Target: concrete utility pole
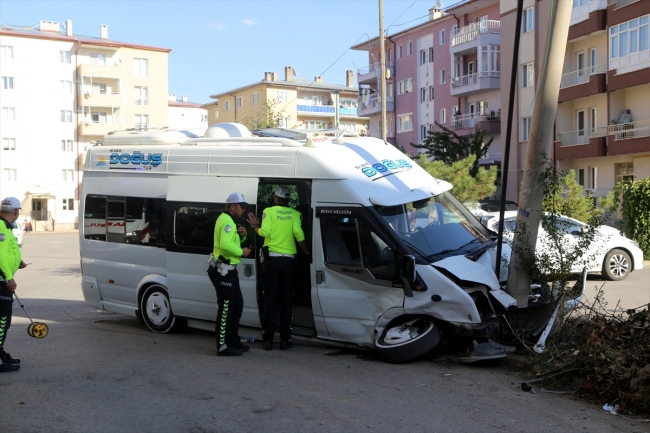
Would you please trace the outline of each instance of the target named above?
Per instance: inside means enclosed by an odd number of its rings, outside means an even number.
[[[515,234],[514,241],[515,248],[522,244],[522,240],[528,238],[533,252],[536,245],[542,205],[545,164],[543,155],[550,157],[561,78],[572,9],[572,1],[552,0],[549,20],[548,31],[543,53],[544,57],[537,88],[526,159],[519,199],[519,212],[517,218],[517,228],[524,228],[523,232]],[[519,308],[527,307],[530,284],[530,276],[527,270],[522,268],[519,255],[513,250],[507,287],[507,292],[516,299]]]
[[[379,20],[380,62],[380,94],[381,102],[380,100],[381,108],[381,137],[385,142],[387,139],[387,126],[386,103],[386,70],[385,47],[383,12],[383,0],[379,0]]]

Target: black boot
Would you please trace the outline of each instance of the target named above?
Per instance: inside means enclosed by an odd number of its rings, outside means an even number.
[[[264,343],[263,349],[268,351],[273,350],[273,341],[271,340],[266,340]]]
[[[4,363],[0,365],[0,372],[11,372],[16,371],[20,369],[20,366],[15,364],[8,364]]]
[[[217,356],[241,356],[243,352],[243,351],[240,350],[233,347],[227,347],[224,349],[218,349],[217,354]]]
[[[13,364],[15,365],[20,364],[20,359],[14,358],[11,357],[10,354],[2,350],[0,353],[0,360],[1,360],[3,364]]]
[[[287,340],[283,340],[281,341],[280,350],[287,350],[294,346],[293,345],[291,339]]]

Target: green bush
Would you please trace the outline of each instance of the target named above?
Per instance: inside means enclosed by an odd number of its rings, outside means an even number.
[[[615,195],[614,200],[614,206],[613,210],[621,208],[622,216],[622,220],[619,224],[620,230],[629,238],[634,239],[642,250],[645,258],[650,258],[650,177],[642,180],[622,182],[617,183],[614,190]]]

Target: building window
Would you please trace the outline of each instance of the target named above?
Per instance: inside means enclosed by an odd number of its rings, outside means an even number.
[[[451,29],[451,37],[454,38],[458,33],[458,27],[457,25],[453,25]]]
[[[439,34],[440,35],[439,37],[440,45],[444,45],[446,41],[445,38],[445,31],[446,30],[442,29]]]
[[[62,151],[67,152],[72,152],[73,150],[73,141],[71,140],[61,140],[62,150]]]
[[[409,79],[403,80],[398,82],[398,95],[400,95],[412,92],[412,80],[410,77]]]
[[[456,116],[459,115],[459,107],[458,105],[454,105],[453,107],[452,116]],[[473,111],[473,103],[472,105],[472,113]]]
[[[62,172],[62,179],[65,183],[66,182],[74,181],[74,171],[70,169],[63,169]]]
[[[2,149],[5,150],[16,150],[16,139],[14,138],[3,138],[2,141]]]
[[[59,51],[59,62],[64,63],[71,64],[71,51]]]
[[[420,53],[420,65],[422,65],[426,63],[426,50],[421,50]]]
[[[402,56],[402,45],[399,45],[397,48],[397,59],[401,58]]]
[[[478,115],[480,116],[484,116],[488,114],[488,101],[486,100],[482,101],[478,101]]]
[[[62,80],[60,81],[62,92],[65,94],[71,94],[72,92],[72,81]]]
[[[14,107],[2,107],[2,119],[7,120],[15,120],[16,116],[15,111],[16,111]]]
[[[288,117],[281,117],[279,120],[279,127],[282,128],[288,128]]]
[[[426,102],[427,100],[427,88],[422,87],[420,91],[420,102]]]
[[[616,183],[623,182],[629,182],[634,181],[634,167],[633,162],[625,162],[623,163],[615,163],[615,167]]]
[[[213,115],[214,113],[214,118],[217,119],[219,118],[219,112],[218,110],[214,110]]]
[[[589,180],[588,188],[592,190],[596,190],[597,188],[597,168],[596,166],[592,166],[590,167],[589,168]]]
[[[422,125],[421,127],[421,131],[420,138],[421,140],[425,140],[427,137],[427,127],[426,125]]]
[[[135,105],[146,106],[148,105],[148,88],[146,87],[134,87],[134,103]]]
[[[1,45],[0,48],[0,58],[5,59],[13,59],[13,46]]]
[[[585,185],[585,169],[582,167],[576,169],[576,180],[578,184],[584,187]]]
[[[610,36],[609,40],[610,50],[610,58],[615,58],[622,57],[648,50],[650,42],[649,35],[649,27],[650,15],[648,15],[614,26],[610,27]]]
[[[231,101],[227,100],[225,101],[224,102],[224,111],[229,111],[230,109],[230,102]]]
[[[2,85],[4,90],[13,90],[14,88],[14,77],[3,76],[2,79]]]
[[[90,60],[90,64],[102,65],[106,65],[106,58],[104,54],[92,53],[91,52],[89,56]]]
[[[429,60],[428,58],[429,63],[432,63],[434,58],[434,50],[432,46],[430,49],[429,47]]]
[[[252,94],[252,104],[258,104],[258,92],[256,92]]]
[[[287,102],[288,100],[288,92],[284,91],[277,91],[276,96],[277,101],[282,102]]]
[[[135,77],[146,78],[148,77],[148,59],[140,58],[134,58],[134,75]]]
[[[527,63],[529,64],[524,64],[522,67],[522,87],[527,87],[534,86],[534,63]]]
[[[530,32],[530,31],[534,30],[534,7],[529,7],[531,8],[526,9],[523,11],[522,22],[522,33]]]
[[[521,134],[520,141],[523,142],[527,142],[529,139],[530,130],[531,126],[531,118],[529,117],[524,117],[522,118],[521,119]]]
[[[91,112],[91,123],[96,124],[107,124],[107,114],[104,112]]]
[[[16,181],[17,179],[17,169],[15,168],[5,168],[3,171],[3,180],[8,181]]]
[[[241,97],[236,97],[236,106],[237,108],[241,108],[243,105],[243,98]]]
[[[136,114],[135,117],[135,128],[138,129],[147,130],[148,128],[148,115]]]
[[[441,69],[440,72],[440,84],[445,84],[446,82],[446,76],[445,69]]]
[[[434,99],[434,88],[433,86],[429,86],[429,101],[433,101]]]
[[[393,52],[392,48],[389,48],[387,51],[387,56],[386,61],[389,63],[387,64],[392,64],[393,56]]]
[[[61,110],[60,113],[60,121],[64,123],[72,123],[72,111],[68,110]]]
[[[446,109],[444,108],[443,107],[440,111],[440,115],[439,120],[441,124],[447,123],[446,122]]]
[[[70,198],[68,199],[62,199],[62,210],[74,210],[75,208],[74,203],[74,199]]]
[[[407,55],[411,55],[412,53],[412,41],[408,41],[407,46]]]
[[[402,115],[397,117],[398,125],[397,123],[397,128],[398,132],[403,132],[412,130],[412,119],[413,117],[411,112],[410,114],[408,114]]]

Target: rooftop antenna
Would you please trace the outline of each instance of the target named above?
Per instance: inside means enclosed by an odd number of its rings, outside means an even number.
[[[435,9],[440,10],[442,9],[442,0],[437,0],[436,3]]]

